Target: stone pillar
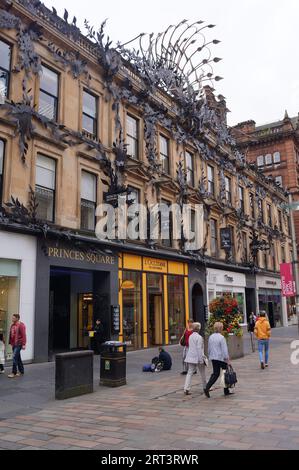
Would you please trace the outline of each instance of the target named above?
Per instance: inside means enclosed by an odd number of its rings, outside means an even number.
[[[287,301],[286,297],[282,297],[282,319],[283,327],[287,327],[289,326],[288,322],[287,305]]]

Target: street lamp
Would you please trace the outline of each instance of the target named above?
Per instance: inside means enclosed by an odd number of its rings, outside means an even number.
[[[299,332],[299,281],[298,260],[297,247],[295,227],[294,220],[293,212],[299,210],[299,202],[293,202],[292,196],[293,195],[289,194],[289,204],[285,207],[289,209],[290,219],[290,224],[293,253],[293,263],[295,276],[296,296],[296,312],[298,323],[298,334]]]

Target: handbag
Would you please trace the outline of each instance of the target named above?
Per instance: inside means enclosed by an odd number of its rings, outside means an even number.
[[[185,330],[183,335],[180,340],[180,342],[179,342],[181,346],[185,347],[186,345],[186,338],[185,336],[186,330]]]
[[[236,373],[230,364],[224,374],[225,382],[225,384],[227,388],[230,388],[235,387],[236,383],[238,382]]]

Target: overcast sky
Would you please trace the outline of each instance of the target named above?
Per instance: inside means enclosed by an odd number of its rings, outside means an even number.
[[[203,20],[218,26],[210,31],[207,37],[223,41],[212,49],[215,55],[224,59],[213,67],[215,74],[224,77],[223,81],[215,84],[216,92],[225,96],[230,110],[229,119],[230,125],[253,118],[259,124],[282,119],[286,108],[291,116],[296,116],[299,111],[299,75],[298,40],[299,0],[151,0],[147,1],[137,0],[62,0],[43,0],[47,6],[56,8],[61,17],[66,7],[71,17],[76,16],[81,27],[86,17],[97,28],[104,19],[108,18],[107,32],[114,41],[126,42],[141,32],[156,33],[165,30],[168,25],[177,23],[185,18],[191,21]]]

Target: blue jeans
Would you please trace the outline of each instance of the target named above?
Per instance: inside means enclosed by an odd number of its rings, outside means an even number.
[[[260,359],[260,362],[262,363],[268,364],[269,356],[269,340],[258,340],[258,347]],[[265,352],[265,361],[264,358],[264,350]]]
[[[16,376],[18,369],[21,374],[24,374],[24,367],[22,362],[21,355],[22,346],[15,346],[13,349],[13,364],[12,373]]]

